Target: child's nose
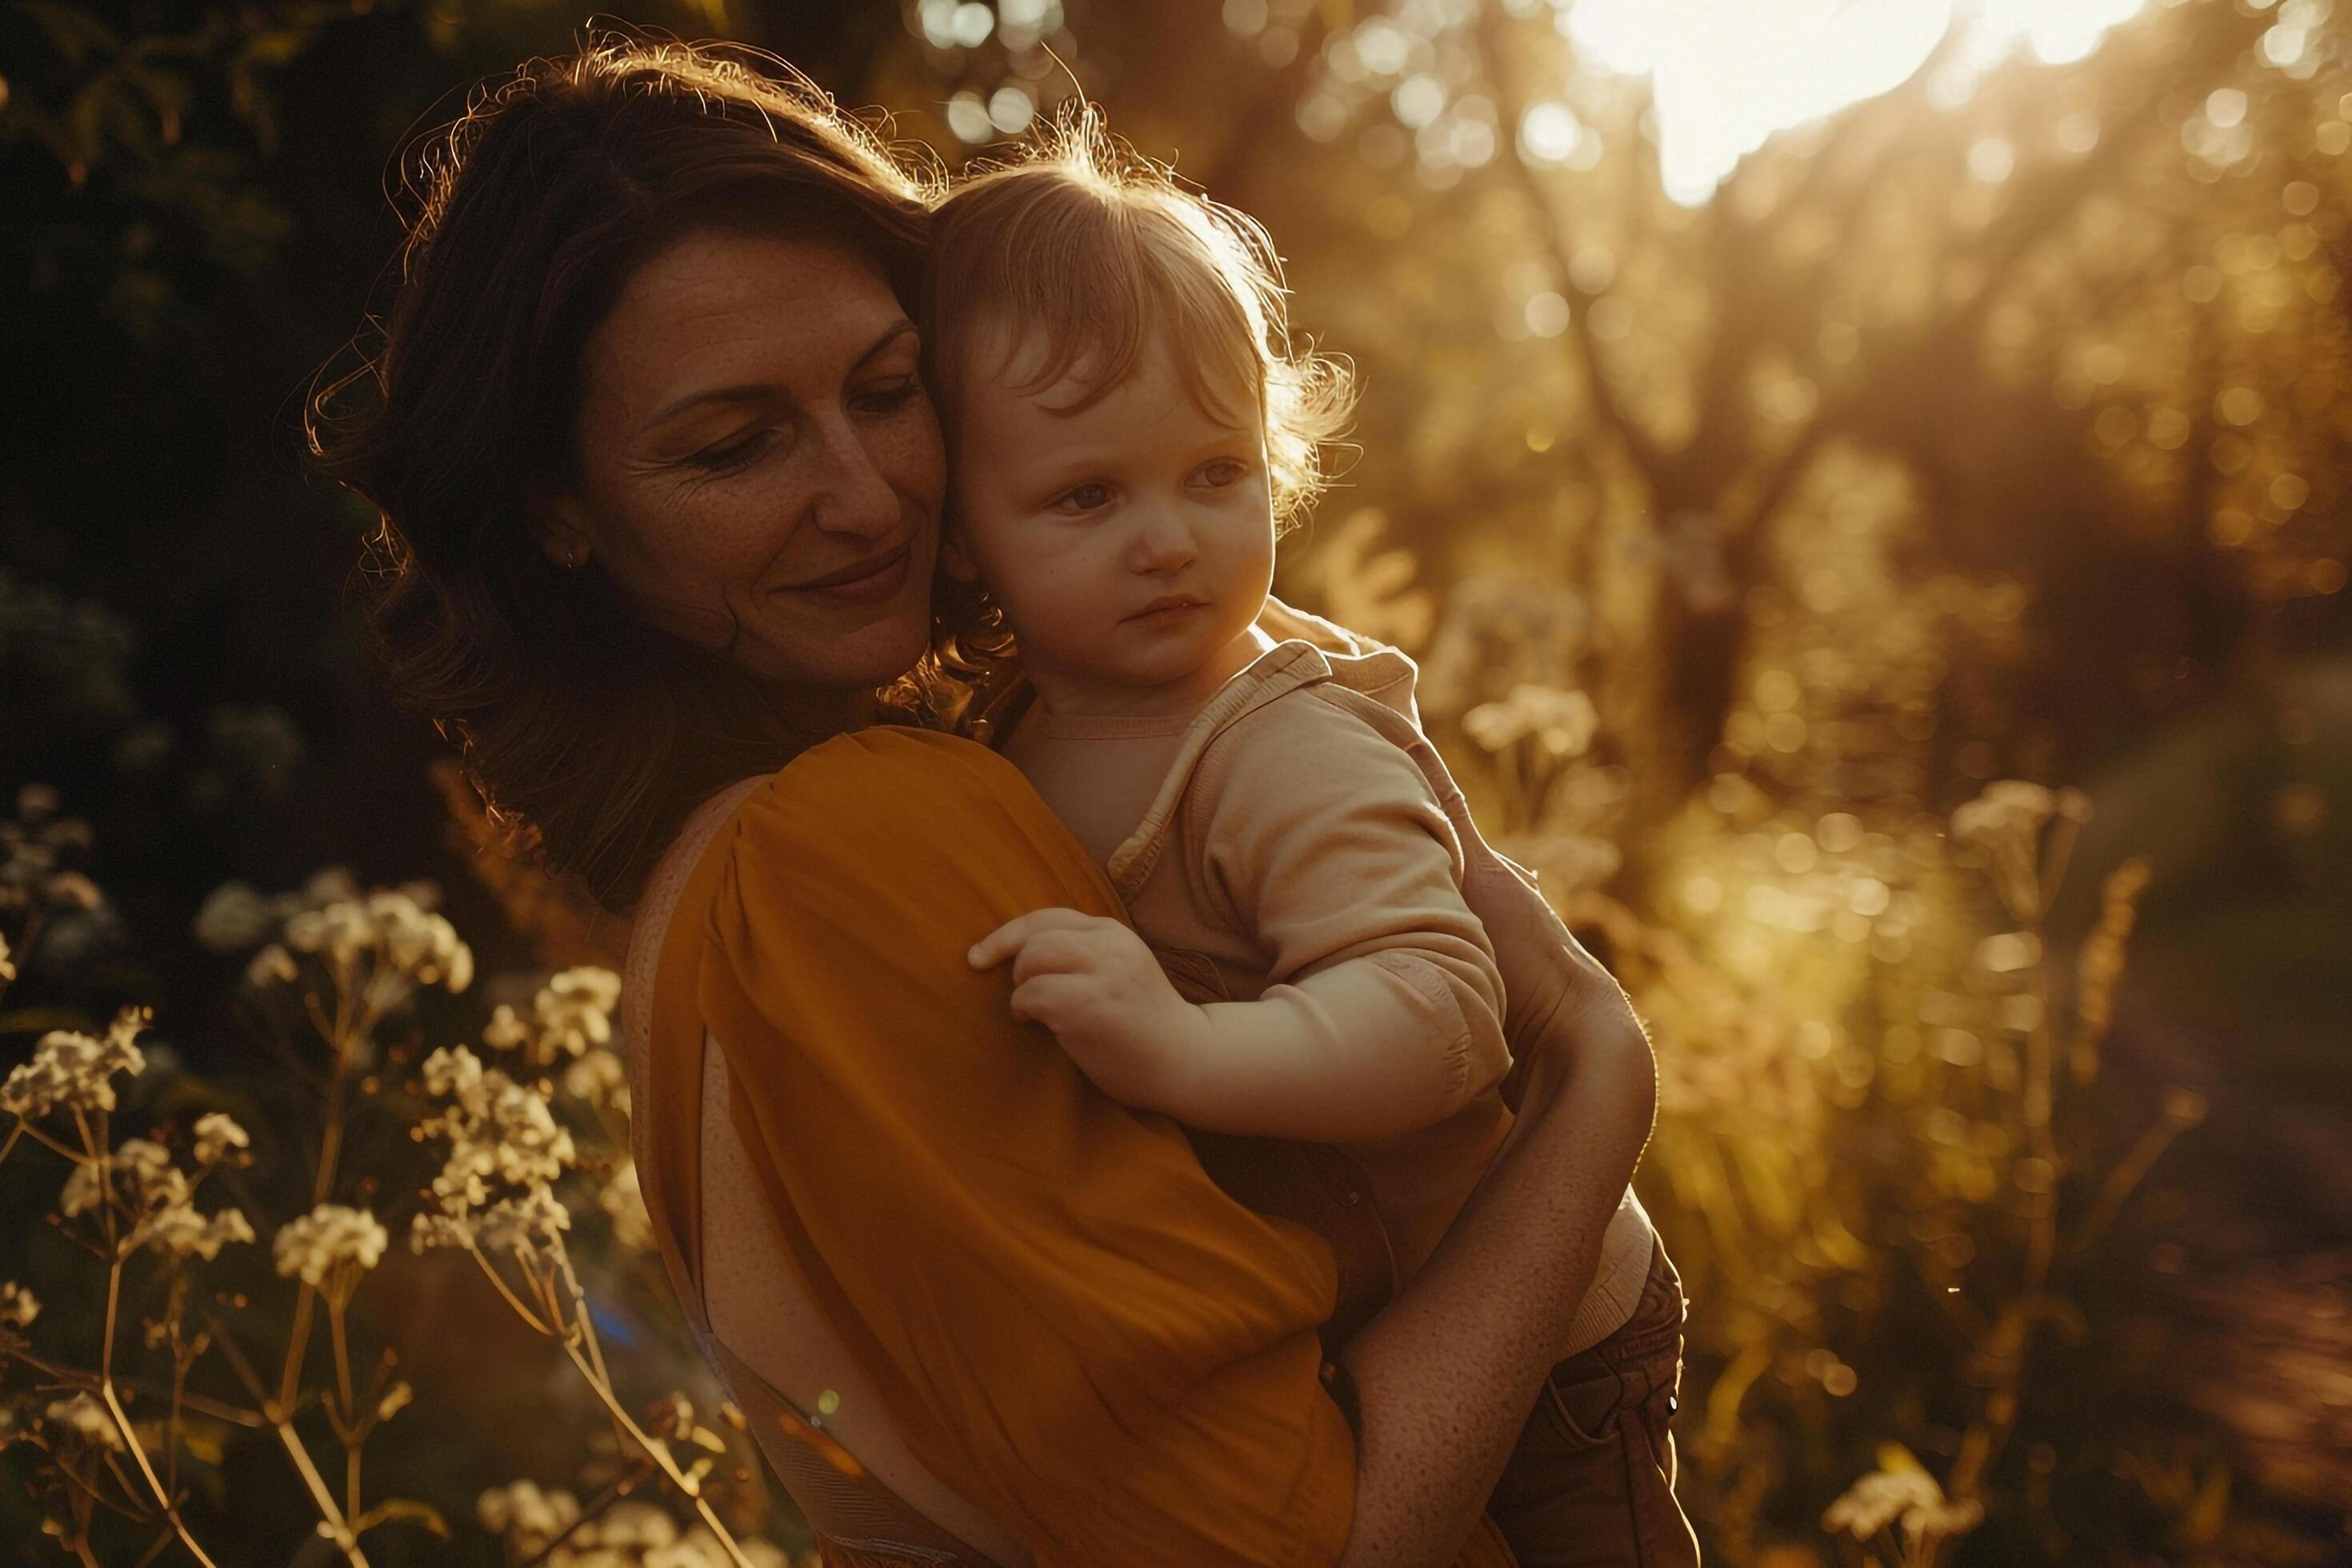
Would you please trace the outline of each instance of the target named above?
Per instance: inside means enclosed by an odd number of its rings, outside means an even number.
[[[1138,537],[1137,558],[1141,570],[1161,572],[1172,571],[1191,562],[1198,551],[1191,530],[1171,513],[1161,511],[1147,520]]]

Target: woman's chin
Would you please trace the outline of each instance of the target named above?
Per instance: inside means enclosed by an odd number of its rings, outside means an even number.
[[[918,602],[909,611],[887,616],[839,634],[819,645],[751,649],[743,663],[762,679],[781,683],[845,689],[882,687],[912,668],[927,649],[931,620],[927,605]]]

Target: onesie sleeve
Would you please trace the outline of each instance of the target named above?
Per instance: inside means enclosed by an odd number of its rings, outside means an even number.
[[[1318,1323],[1330,1312],[1336,1283],[1328,1247],[1308,1230],[1247,1211],[1212,1184],[1174,1123],[1118,1106],[1090,1085],[1042,1026],[1011,1018],[1003,971],[972,972],[963,955],[978,936],[1025,910],[1058,904],[1119,918],[1108,881],[1010,763],[978,744],[926,731],[874,729],[824,742],[751,794],[739,810],[706,906],[698,1008],[726,1056],[741,1130],[782,1245],[817,1307],[869,1373],[895,1426],[924,1466],[1032,1546],[1038,1563],[1328,1563],[1344,1547],[1353,1500],[1353,1439],[1319,1382]]]
[[[1188,806],[1202,852],[1203,895],[1256,942],[1266,960],[1270,984],[1256,1001],[1207,1005],[1219,1028],[1332,1064],[1331,1095],[1347,1095],[1350,1080],[1397,1086],[1392,1068],[1417,1063],[1421,1127],[1437,1121],[1500,1080],[1510,1063],[1503,1035],[1504,989],[1486,931],[1461,895],[1461,846],[1416,762],[1362,720],[1308,690],[1294,692],[1234,722],[1205,751]]]

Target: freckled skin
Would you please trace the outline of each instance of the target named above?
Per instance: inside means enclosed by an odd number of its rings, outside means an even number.
[[[935,414],[919,379],[919,342],[886,279],[854,252],[824,242],[707,232],[687,236],[638,268],[584,346],[577,485],[540,508],[540,541],[551,558],[593,557],[650,623],[718,650],[765,679],[838,698],[886,681],[911,666],[924,647],[946,465]],[[808,588],[812,582],[899,545],[911,551],[902,585],[885,601],[850,604]]]

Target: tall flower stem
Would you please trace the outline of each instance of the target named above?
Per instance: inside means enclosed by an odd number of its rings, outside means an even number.
[[[250,1394],[263,1408],[263,1418],[277,1434],[320,1512],[326,1533],[343,1553],[351,1568],[369,1568],[368,1563],[344,1516],[310,1458],[287,1411],[277,1406],[257,1372],[236,1343],[225,1322],[208,1313],[215,1337],[227,1361]]]
[[[163,1511],[184,1546],[206,1568],[217,1566],[189,1532],[173,1499],[153,1469],[119,1398],[112,1377],[112,1361],[117,1325],[122,1263],[119,1258],[110,1268],[100,1376],[100,1393],[127,1447]]]
[[[666,1445],[643,1431],[619,1403],[609,1384],[602,1379],[583,1354],[576,1336],[567,1335],[561,1340],[566,1353],[609,1412],[646,1456],[655,1461],[677,1489],[690,1501],[707,1527],[710,1530],[736,1568],[753,1568],[703,1495],[698,1479],[679,1468]]]

